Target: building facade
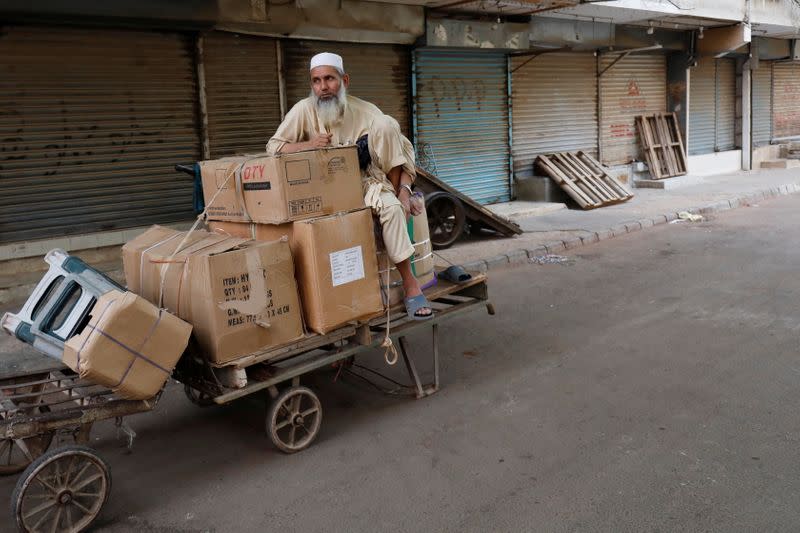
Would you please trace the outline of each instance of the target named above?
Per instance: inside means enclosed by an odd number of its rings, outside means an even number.
[[[689,171],[696,174],[755,168],[761,160],[778,157],[780,144],[800,137],[800,49],[796,46],[800,9],[790,0],[620,0],[598,3],[573,0],[476,2],[344,0],[334,4],[317,0],[281,5],[245,0],[95,3],[81,0],[56,9],[50,2],[19,3],[0,0],[0,135],[0,261],[41,255],[55,245],[72,250],[118,245],[151,224],[183,223],[193,218],[192,180],[173,171],[174,165],[234,154],[260,151],[289,108],[308,94],[307,63],[312,54],[324,50],[341,53],[352,79],[351,93],[373,102],[398,119],[404,132],[414,141],[420,161],[446,181],[483,204],[513,200],[515,181],[535,175],[534,160],[541,153],[578,150],[589,152],[624,176],[631,162],[643,160],[633,120],[642,113],[677,112],[689,158]]]

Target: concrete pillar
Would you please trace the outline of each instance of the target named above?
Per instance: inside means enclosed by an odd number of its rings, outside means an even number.
[[[742,160],[742,170],[752,170],[752,157],[751,112],[752,108],[751,103],[751,87],[752,89],[751,76],[751,61],[746,61],[743,66],[741,81],[741,111],[742,119],[741,138]]]
[[[688,124],[689,118],[688,114],[689,98],[689,56],[684,52],[676,52],[667,56],[667,111],[676,113],[684,144],[688,148]]]

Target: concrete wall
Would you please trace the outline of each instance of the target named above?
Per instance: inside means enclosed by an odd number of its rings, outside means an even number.
[[[772,160],[780,158],[780,145],[767,145],[765,146],[756,147],[753,149],[752,160],[752,166],[753,170],[757,170],[761,168],[761,163],[764,161]]]
[[[735,172],[741,170],[742,154],[741,150],[733,150],[729,151],[690,156],[687,159],[689,175],[694,176],[707,176]]]
[[[767,24],[779,26],[786,26],[796,28],[800,25],[800,6],[792,0],[750,0],[751,6],[751,14],[750,19],[752,24]]]

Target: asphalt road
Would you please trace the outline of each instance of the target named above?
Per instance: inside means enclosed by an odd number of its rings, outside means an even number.
[[[800,264],[800,196],[795,195],[726,213],[706,222],[666,225],[581,249],[566,264],[531,265],[491,275],[490,294],[499,314],[493,318],[480,311],[442,327],[443,390],[422,401],[383,396],[355,381],[333,382],[330,372],[304,381],[320,394],[325,413],[320,439],[306,451],[289,457],[272,449],[263,431],[263,398],[202,410],[188,403],[179,387],[171,387],[156,411],[129,419],[138,434],[133,454],[127,454],[110,425],[95,433],[94,447],[110,462],[115,490],[95,530],[104,532],[253,531],[638,531],[800,531],[799,446],[800,359],[798,355],[800,304],[796,265]],[[0,479],[0,494],[10,495],[14,479]],[[9,523],[8,505],[0,506],[0,524]],[[365,363],[383,368],[380,353]],[[411,345],[422,347],[426,338],[414,337]]]

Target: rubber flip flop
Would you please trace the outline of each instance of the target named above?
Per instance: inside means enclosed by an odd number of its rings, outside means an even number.
[[[463,269],[463,267],[457,265],[453,265],[436,275],[441,279],[455,283],[465,283],[472,279],[472,276]]]
[[[430,319],[433,317],[433,310],[430,304],[424,294],[421,294],[413,297],[404,299],[405,307],[406,305],[407,316],[412,319],[418,321],[422,321]],[[431,309],[431,313],[427,315],[417,315],[416,312],[424,308],[428,308]]]

